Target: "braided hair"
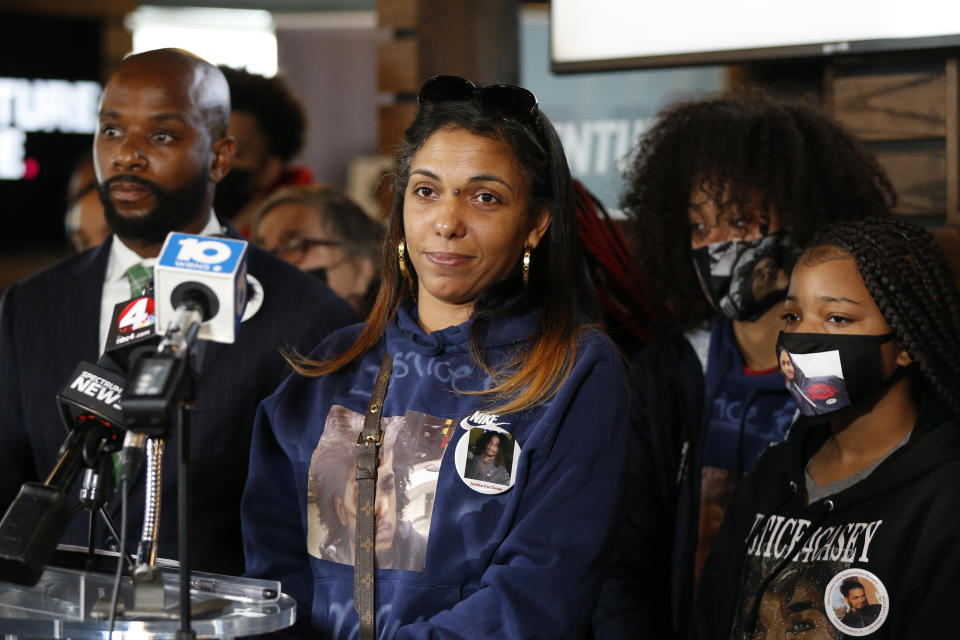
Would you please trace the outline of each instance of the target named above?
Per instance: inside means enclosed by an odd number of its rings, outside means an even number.
[[[797,246],[804,246],[818,228],[830,222],[887,214],[895,203],[895,192],[877,161],[814,104],[804,99],[779,96],[757,89],[745,89],[707,99],[677,103],[660,112],[657,123],[642,137],[625,176],[628,186],[621,199],[621,206],[634,224],[634,246],[640,272],[646,274],[650,297],[663,307],[658,314],[664,326],[686,328],[713,314],[700,288],[692,264],[689,213],[692,192],[702,188],[723,214],[736,210],[766,228],[774,212],[781,227],[788,230]]]
[[[625,353],[631,353],[638,350],[650,342],[651,338],[649,328],[652,321],[651,312],[648,308],[643,279],[637,271],[624,235],[598,198],[580,182],[574,179],[578,233],[581,240],[598,301],[605,317],[605,323],[611,337]]]
[[[839,248],[852,256],[871,296],[918,369],[917,379],[927,384],[935,396],[956,416],[960,416],[960,370],[956,367],[960,359],[960,298],[952,271],[943,250],[931,234],[919,227],[902,219],[887,217],[827,225],[816,234],[808,250],[823,246]]]

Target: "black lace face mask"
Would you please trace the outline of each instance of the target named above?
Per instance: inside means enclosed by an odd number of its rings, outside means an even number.
[[[739,240],[709,244],[692,252],[695,271],[705,295],[714,308],[732,320],[745,321],[755,321],[774,305],[785,298],[790,273],[800,254],[800,250],[784,230],[752,240]]]

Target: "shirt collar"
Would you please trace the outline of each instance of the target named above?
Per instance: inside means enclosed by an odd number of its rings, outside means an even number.
[[[142,258],[125,244],[119,237],[114,234],[109,256],[105,282],[114,282],[126,277],[126,271],[132,266],[136,264],[152,267],[156,262],[156,258]],[[224,234],[225,230],[211,209],[207,222],[199,234],[205,236]]]

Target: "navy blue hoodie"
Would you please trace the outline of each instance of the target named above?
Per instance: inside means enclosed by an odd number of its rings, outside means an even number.
[[[354,638],[359,624],[353,601],[352,550],[355,494],[350,480],[356,458],[356,441],[384,350],[388,347],[394,363],[382,414],[384,436],[377,492],[377,625],[379,638],[582,638],[599,582],[602,553],[618,504],[626,460],[627,392],[620,358],[606,336],[589,330],[581,336],[575,367],[556,395],[544,405],[519,414],[495,415],[483,412],[490,399],[461,392],[488,389],[491,381],[469,354],[470,322],[426,335],[415,322],[415,309],[402,306],[383,340],[359,361],[320,379],[292,376],[260,406],[242,515],[249,576],[278,579],[298,603],[298,630],[319,638]],[[536,314],[492,321],[483,341],[493,362],[510,356],[535,328]],[[477,448],[485,431],[497,434],[496,463],[510,473],[506,485],[475,479],[464,473],[470,459],[490,453]],[[327,356],[350,344],[361,330],[357,325],[330,336],[315,355]]]

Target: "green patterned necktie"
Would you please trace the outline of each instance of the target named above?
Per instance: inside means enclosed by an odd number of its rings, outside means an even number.
[[[137,263],[126,270],[125,274],[130,285],[131,297],[141,296],[151,283],[153,276],[153,268]],[[112,459],[114,470],[114,486],[119,486],[120,482],[120,453],[113,453]]]
[[[153,277],[153,268],[137,263],[126,270],[125,274],[130,285],[131,296],[140,296],[150,283]]]

